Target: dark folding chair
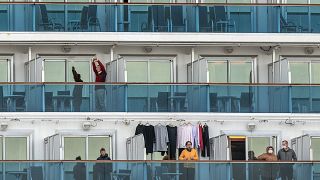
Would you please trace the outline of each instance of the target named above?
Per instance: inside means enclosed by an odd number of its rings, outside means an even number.
[[[53,92],[45,92],[45,111],[48,112],[52,112],[54,111],[53,98]]]
[[[100,32],[101,30],[101,28],[99,20],[97,16],[97,5],[89,5],[88,10],[88,29],[89,27],[92,32],[92,27],[94,27],[94,31],[96,31],[97,26],[98,27]]]
[[[31,167],[30,168],[30,172],[31,180],[44,180],[43,169],[41,166],[33,166]]]
[[[4,102],[3,93],[3,88],[4,87],[0,86],[0,112],[4,112],[5,110]]]
[[[213,24],[212,24],[213,22],[209,20],[210,18],[208,16],[208,8],[205,6],[199,6],[199,31],[202,32],[212,32],[213,30]]]
[[[171,21],[172,31],[175,32],[186,32],[187,30],[187,26],[185,18],[184,20],[183,11],[183,6],[172,6],[171,9]]]
[[[215,16],[214,17],[215,29],[216,31],[225,32],[230,32],[230,29],[233,28],[234,32],[236,32],[236,28],[235,21],[232,20],[228,18],[228,15],[226,11],[226,7],[224,6],[214,6],[214,12]]]
[[[240,101],[240,112],[252,112],[253,96],[253,94],[248,92],[243,92],[242,94],[241,92]]]
[[[210,112],[218,112],[218,104],[217,93],[210,93],[209,96]]]
[[[169,99],[169,92],[158,92],[158,97],[156,103],[156,108],[157,112],[166,112],[170,111],[170,105],[168,97]]]
[[[17,98],[16,101],[16,111],[25,111],[26,109],[25,96],[25,92],[19,92],[13,91],[14,92],[11,94],[15,95],[21,95],[21,97]]]
[[[43,30],[46,31],[52,31],[56,30],[60,31],[64,29],[64,28],[60,23],[56,23],[55,24],[54,19],[50,19],[48,16],[48,14],[47,9],[45,4],[41,4],[39,5],[40,9],[41,17],[42,22],[39,24],[38,25],[39,27],[43,27]]]

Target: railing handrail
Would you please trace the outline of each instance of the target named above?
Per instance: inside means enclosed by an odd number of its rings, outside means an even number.
[[[39,4],[49,4],[60,5],[58,4],[65,5],[131,5],[168,5],[177,6],[181,5],[192,6],[250,6],[248,7],[257,6],[299,6],[306,7],[315,6],[319,6],[320,8],[320,4],[309,4],[285,3],[278,3],[280,4],[274,3],[150,3],[140,2],[142,3],[137,2],[133,3],[115,2],[57,2],[51,1],[53,2],[0,2],[0,5],[7,4],[7,5],[14,4],[30,4],[34,5]]]
[[[215,85],[220,86],[226,86],[224,85],[231,86],[291,86],[289,87],[298,86],[320,86],[320,84],[300,84],[280,83],[206,83],[198,82],[200,83],[192,82],[194,83],[182,82],[169,83],[157,82],[148,83],[142,82],[108,82],[104,83],[88,82],[80,82],[82,83],[76,82],[0,82],[0,86],[3,85],[193,85],[197,86],[202,85],[207,85],[211,86]]]
[[[0,163],[18,163],[16,162],[23,163],[30,163],[34,162],[37,163],[41,162],[46,163],[73,163],[77,162],[86,163],[218,163],[222,164],[227,163],[248,163],[273,164],[305,164],[316,163],[320,163],[320,161],[270,161],[250,160],[246,160],[248,161],[242,160],[206,160],[190,161],[170,160],[83,160],[79,161],[75,160],[0,160]]]

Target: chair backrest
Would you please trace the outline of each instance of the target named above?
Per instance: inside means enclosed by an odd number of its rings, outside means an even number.
[[[158,92],[158,96],[157,100],[158,106],[160,109],[164,109],[168,110],[169,106],[169,102],[168,98],[169,96],[169,92]]]
[[[4,87],[0,86],[0,113],[4,107],[4,103],[3,105],[4,102],[3,97],[3,88]]]
[[[58,90],[57,95],[70,95],[70,91],[59,91]]]
[[[166,10],[164,6],[162,5],[157,5],[152,7],[152,12],[154,24],[156,26],[160,26],[165,27],[167,24],[166,14]]]
[[[45,4],[41,4],[39,5],[41,14],[42,22],[43,23],[49,23],[49,20],[47,12],[46,5]]]
[[[11,94],[16,95],[21,95],[22,97],[21,98],[17,98],[16,102],[16,106],[19,107],[23,107],[25,104],[25,98],[24,100],[25,96],[25,92],[21,92],[13,91],[13,93]]]
[[[217,107],[218,102],[217,104],[218,101],[217,98],[217,93],[211,93],[209,94],[210,108],[215,107]]]
[[[205,6],[199,6],[199,23],[200,27],[207,27],[208,25],[208,16],[207,7]]]
[[[45,179],[43,177],[43,168],[39,166],[32,166],[31,168],[30,166],[31,175],[31,179],[34,180],[41,180]]]
[[[242,94],[241,92],[240,101],[240,106],[243,107],[251,107],[253,98],[253,94],[248,92],[243,92]]]
[[[97,17],[97,5],[89,5],[88,10],[88,19],[96,19]]]
[[[53,92],[45,92],[45,107],[46,111],[47,111],[53,108]]]
[[[84,6],[81,13],[80,26],[81,29],[87,29],[88,27],[88,7]]]
[[[184,24],[183,11],[183,7],[181,6],[172,6],[171,9],[171,18],[173,26],[183,26]]]
[[[215,21],[217,22],[218,21],[225,21],[227,20],[227,16],[225,6],[214,6]]]

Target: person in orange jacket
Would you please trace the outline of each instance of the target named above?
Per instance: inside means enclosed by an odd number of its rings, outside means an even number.
[[[192,148],[192,143],[191,141],[187,141],[185,145],[187,147],[181,153],[179,157],[179,160],[186,161],[195,161],[199,160],[198,154],[196,150]],[[194,180],[195,178],[195,168],[193,163],[184,163],[183,171],[183,175],[182,179],[187,180]]]
[[[192,143],[191,141],[187,141],[186,144],[186,149],[184,149],[179,157],[179,160],[198,160],[198,154],[196,150],[192,148]]]

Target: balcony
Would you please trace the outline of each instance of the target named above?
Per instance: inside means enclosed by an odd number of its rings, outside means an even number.
[[[316,113],[320,112],[320,85],[299,85],[235,84],[128,84],[92,84],[88,83],[78,84],[56,84],[52,83],[40,84],[33,83],[27,84],[21,84],[17,83],[13,84],[0,84],[0,112],[205,112],[228,113]]]
[[[4,31],[57,32],[194,32],[217,33],[316,33],[320,32],[320,6],[316,5],[304,6],[284,6],[244,5],[217,5],[207,4],[201,5],[189,4],[164,4],[160,5],[142,4],[96,4],[66,3],[48,4],[42,3],[36,4],[4,3],[0,3],[0,31]]]
[[[267,162],[247,162],[241,161],[237,162],[223,161],[219,162],[209,161],[196,161],[192,162],[172,161],[89,161],[7,161],[1,161],[0,164],[1,169],[0,174],[5,179],[52,179],[56,180],[73,179],[77,177],[82,177],[85,179],[94,179],[94,177],[105,177],[102,179],[178,179],[232,179],[236,177],[240,179],[260,179],[260,177],[264,177],[267,179],[273,179],[270,177],[280,177],[280,174],[290,174],[290,168],[293,168],[293,179],[315,179],[319,178],[319,162],[297,162],[293,163]]]

